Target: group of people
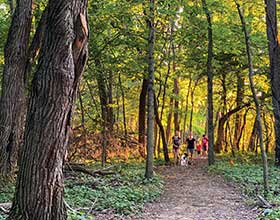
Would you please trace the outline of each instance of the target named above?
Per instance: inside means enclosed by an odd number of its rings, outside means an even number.
[[[186,140],[186,151],[188,152],[184,153],[185,158],[186,157],[190,157],[190,160],[192,160],[194,153],[194,151],[196,151],[198,156],[203,155],[201,156],[205,156],[207,155],[208,147],[208,139],[205,134],[202,137],[201,141],[198,139],[197,141],[193,136],[191,131],[187,139]],[[173,146],[174,164],[176,165],[178,162],[180,147],[183,144],[179,135],[179,133],[177,130],[175,134],[172,138]]]

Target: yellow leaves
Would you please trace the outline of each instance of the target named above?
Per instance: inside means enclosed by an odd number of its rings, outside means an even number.
[[[278,45],[280,41],[280,34],[278,32],[277,39]]]

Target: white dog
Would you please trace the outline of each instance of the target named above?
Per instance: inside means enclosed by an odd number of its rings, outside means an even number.
[[[180,165],[183,166],[188,166],[189,160],[188,154],[186,153],[185,153],[181,156]]]

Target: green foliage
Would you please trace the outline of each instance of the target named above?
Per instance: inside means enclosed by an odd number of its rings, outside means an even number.
[[[236,159],[230,159],[229,157],[225,156],[214,165],[209,167],[209,171],[214,173],[221,174],[227,179],[234,182],[240,184],[243,191],[248,197],[248,198],[254,202],[258,198],[255,196],[263,194],[263,185],[262,166],[260,158],[256,159],[256,155],[251,154],[246,156],[243,158],[238,155]],[[280,198],[279,175],[279,169],[271,165],[269,168],[269,183],[270,189],[269,194],[267,199],[270,203],[276,205],[274,206],[279,207],[280,203]],[[262,219],[277,220],[280,216],[279,214],[280,210],[276,209],[270,211],[265,209],[262,215]]]
[[[162,183],[159,177],[157,176],[150,180],[146,180],[144,177],[144,165],[133,164],[131,165],[122,165],[117,168],[122,171],[117,175],[99,178],[95,178],[86,176],[81,176],[77,179],[66,181],[66,200],[70,206],[75,208],[82,207],[93,207],[93,211],[97,212],[104,210],[111,210],[115,215],[120,214],[128,215],[133,213],[136,214],[140,212],[144,203],[154,200],[160,195],[162,187]],[[85,216],[82,213],[81,216]]]

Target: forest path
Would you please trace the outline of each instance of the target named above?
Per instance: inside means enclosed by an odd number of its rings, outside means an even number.
[[[165,185],[163,193],[158,202],[147,204],[141,219],[148,220],[230,220],[254,220],[258,219],[256,214],[246,205],[241,195],[240,191],[222,178],[216,175],[209,174],[206,170],[207,163],[207,159],[195,159],[194,164],[187,167],[177,166],[162,166],[157,168],[157,170],[163,177],[165,181]]]

